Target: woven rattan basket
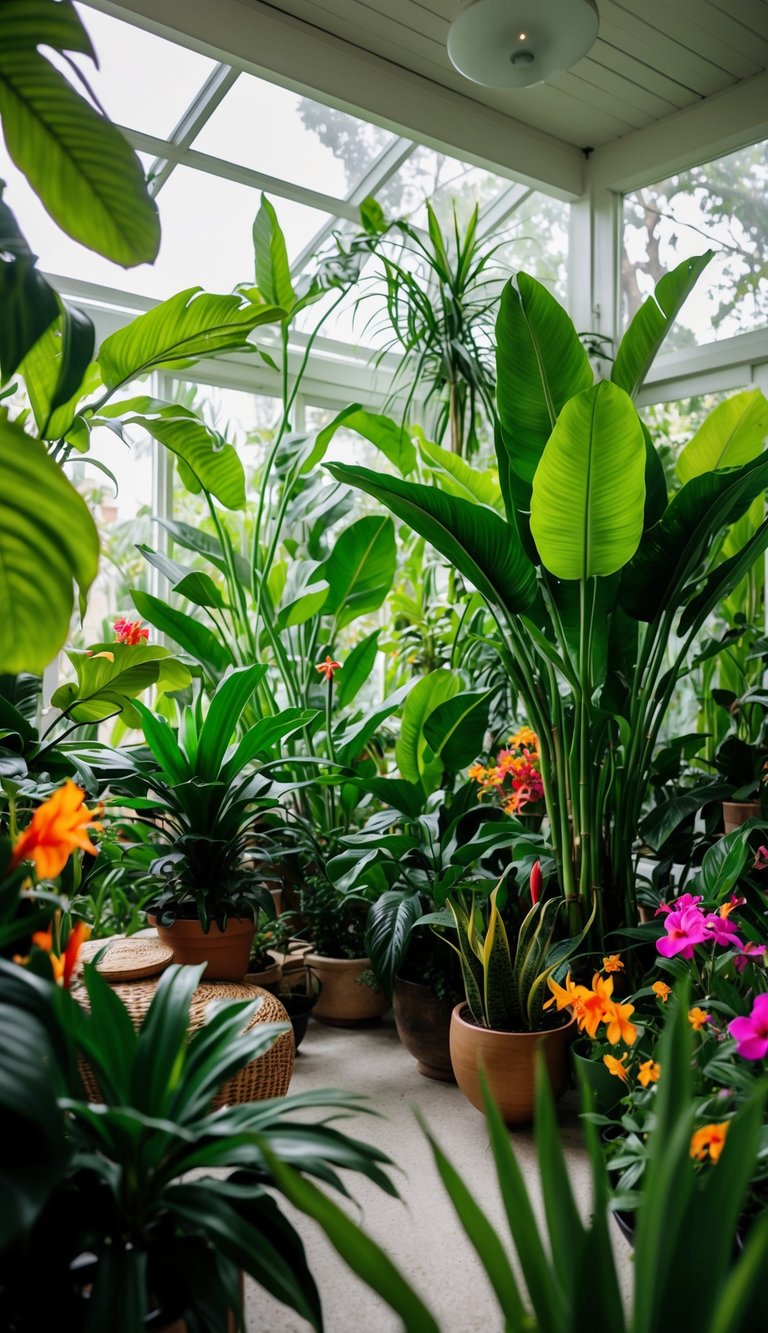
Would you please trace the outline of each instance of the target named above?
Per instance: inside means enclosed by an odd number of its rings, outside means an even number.
[[[295,1058],[294,1032],[290,1030],[278,1037],[266,1053],[251,1062],[225,1083],[214,1100],[213,1107],[267,1099],[285,1095],[289,1086]],[[248,1029],[260,1023],[289,1022],[287,1013],[277,998],[267,991],[253,985],[214,981],[202,983],[194,993],[190,1008],[190,1032],[199,1029],[207,1020],[212,1002],[227,1000],[253,1000],[259,997],[262,1002],[247,1024]],[[143,979],[117,983],[112,987],[125,1006],[135,1026],[140,1026],[150,1006],[159,982],[160,977],[148,977]],[[81,1061],[81,1073],[90,1101],[97,1103],[103,1102],[93,1071]],[[84,1007],[88,1007],[88,994],[81,984],[73,989],[73,995]]]

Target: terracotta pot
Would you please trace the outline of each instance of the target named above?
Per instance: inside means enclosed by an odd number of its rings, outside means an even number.
[[[371,965],[369,958],[349,959],[334,958],[308,953],[305,957],[306,965],[321,983],[321,992],[313,1012],[315,1017],[327,1024],[343,1027],[366,1023],[378,1019],[390,1005],[383,990],[375,989],[360,981],[361,975],[370,969]]]
[[[395,980],[393,996],[394,1017],[400,1041],[407,1051],[416,1059],[418,1072],[424,1076],[435,1080],[455,1082],[450,1054],[449,1037],[452,1007],[451,1002],[438,999],[429,987],[397,976]]]
[[[224,933],[212,922],[207,934],[203,932],[200,921],[177,919],[170,928],[159,925],[154,917],[148,916],[150,923],[155,926],[159,938],[172,949],[175,963],[196,965],[207,962],[203,980],[228,980],[242,983],[247,973],[252,942],[255,934],[255,925],[252,920],[229,918]]]
[[[750,801],[748,802],[723,802],[723,812],[724,830],[726,834],[735,831],[751,818],[759,818],[762,812],[760,801]]]
[[[532,1120],[535,1101],[535,1055],[538,1048],[543,1050],[555,1098],[561,1096],[569,1082],[568,1047],[576,1032],[576,1021],[574,1017],[559,1027],[532,1033],[501,1032],[480,1027],[472,1022],[467,1004],[461,1003],[453,1009],[450,1031],[450,1053],[456,1081],[467,1099],[479,1110],[485,1112],[478,1070],[483,1067],[492,1094],[506,1123],[510,1125],[527,1124]]]
[[[267,954],[270,961],[269,966],[260,970],[249,970],[246,976],[247,983],[255,985],[267,990],[277,996],[282,979],[283,969],[276,952],[268,950]]]

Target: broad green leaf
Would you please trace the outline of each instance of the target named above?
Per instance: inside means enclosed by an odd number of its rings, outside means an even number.
[[[372,515],[362,518],[344,530],[334,544],[332,552],[322,568],[322,573],[328,584],[328,594],[323,606],[323,614],[333,616],[339,630],[354,620],[378,610],[390,590],[395,573],[396,559],[394,526],[390,517]]]
[[[406,477],[416,467],[416,449],[407,429],[398,425],[388,417],[368,412],[359,404],[353,404],[345,409],[318,434],[315,447],[321,450],[319,457],[323,456],[332,438],[340,428],[354,431],[378,448],[402,476]]]
[[[140,161],[118,129],[98,113],[36,49],[15,49],[4,42],[3,3],[0,7],[0,112],[7,151],[58,226],[79,243],[124,267],[153,262],[160,247],[160,224],[156,206],[148,194]],[[41,29],[38,40],[45,42],[45,32]]]
[[[722,562],[712,570],[700,590],[686,605],[680,618],[678,633],[683,636],[695,625],[701,626],[709,615],[724,601],[762,555],[768,546],[768,521],[767,519],[745,543],[743,548],[730,558]]]
[[[531,530],[545,567],[558,578],[570,580],[609,575],[626,565],[637,549],[642,534],[645,499],[646,446],[638,416],[627,393],[608,382],[604,381],[572,398],[563,409],[546,446],[534,478],[531,511]]]
[[[87,505],[39,441],[25,434],[19,427],[0,421],[0,624],[5,625],[0,652],[0,671],[14,674],[25,671],[42,672],[67,639],[73,606],[73,583],[78,585],[83,602],[97,573],[99,551],[98,534]]]
[[[337,727],[334,732],[334,745],[337,759],[340,763],[348,765],[355,763],[363,753],[366,746],[381,724],[391,716],[414,687],[415,681],[410,679],[380,704],[374,707],[360,719]]]
[[[499,485],[492,472],[480,471],[458,455],[424,438],[419,438],[419,449],[423,457],[434,472],[440,486],[454,496],[483,504],[498,511],[503,511],[503,501]]]
[[[19,229],[15,216],[4,200],[4,183],[0,182],[0,305],[3,315],[0,325],[0,384],[5,383],[15,372],[25,357],[59,314],[59,301],[57,295],[36,267],[37,258],[31,250]]]
[[[278,322],[284,312],[276,307],[243,301],[240,296],[205,293],[200,287],[190,287],[154,307],[108,337],[99,350],[98,361],[105,386],[113,390],[132,379],[159,368],[183,368],[198,359],[230,352],[245,352],[254,350],[248,336],[259,325]]]
[[[69,419],[55,423],[59,435],[63,435],[71,424],[74,413],[74,403],[93,354],[95,334],[91,321],[81,311],[62,303],[58,320],[51,324],[31,349],[19,368],[24,379],[38,432],[45,438],[55,438],[55,433],[49,429],[56,417],[56,408],[70,401]]]
[[[196,774],[206,780],[213,782],[218,780],[222,762],[227,749],[238,727],[244,710],[261,680],[265,677],[267,668],[261,663],[234,669],[221,680],[211,700],[206,717],[200,732],[195,769]]]
[[[517,531],[498,514],[485,506],[447,495],[436,488],[392,478],[361,468],[338,464],[327,464],[328,469],[336,479],[371,494],[428,541],[457,568],[490,603],[514,613],[530,609],[535,602],[537,589],[534,567],[523,550]]]
[[[67,712],[74,722],[95,722],[123,711],[127,701],[136,697],[151,686],[157,686],[160,691],[184,689],[191,681],[189,670],[174,658],[165,646],[154,644],[133,645],[112,643],[95,645],[90,652],[70,651],[67,655],[77,674],[77,682],[67,682],[54,692],[51,702],[55,707]]]
[[[267,303],[282,308],[288,315],[296,302],[296,294],[292,285],[290,267],[285,240],[273,205],[266,195],[262,193],[260,206],[252,228],[255,265],[255,277],[258,288]]]
[[[612,382],[622,388],[634,398],[676,317],[701,274],[713,257],[714,251],[708,251],[703,254],[684,261],[660,279],[653,294],[649,296],[636,312],[620,343],[611,373]]]
[[[336,704],[340,710],[346,708],[354,699],[371,674],[378,651],[378,640],[381,630],[375,630],[358,643],[345,657],[341,669],[336,672],[334,678],[334,688]]]
[[[184,481],[188,489],[197,494],[203,489],[213,494],[226,509],[237,510],[245,507],[245,477],[242,463],[235,449],[191,411],[172,407],[155,416],[129,415],[123,418],[126,425],[134,424],[141,427],[185,465]]]
[[[232,662],[231,654],[216,635],[201,622],[169,605],[161,599],[136,589],[131,589],[131,597],[142,619],[170,637],[193,658],[200,663],[208,673],[217,679]]]
[[[530,494],[530,487],[545,446],[560,412],[568,400],[591,386],[594,378],[586,352],[568,315],[543,285],[525,273],[517,275],[517,286],[507,282],[502,295],[496,327],[497,401],[503,442],[512,470]]]
[[[768,402],[759,389],[752,389],[732,396],[714,408],[682,451],[677,461],[677,472],[683,483],[708,471],[742,465],[756,458],[761,451],[768,435]]]
[[[424,733],[425,724],[430,715],[441,704],[457,695],[461,689],[459,674],[443,669],[432,672],[418,680],[409,695],[403,708],[400,734],[396,745],[395,756],[400,775],[408,781],[416,783],[424,780],[427,785],[434,776],[436,769],[438,777],[443,768],[440,761],[435,762]]]
[[[280,607],[276,625],[279,630],[302,624],[320,612],[328,598],[329,586],[325,578],[322,564],[313,560],[293,559],[284,570],[283,587],[280,593]],[[268,589],[276,588],[280,578],[279,574]]]
[[[467,767],[483,751],[483,740],[488,723],[489,706],[493,691],[489,690],[462,691],[433,710],[424,722],[424,736],[433,754],[440,757],[444,766],[451,772],[457,772]]]
[[[9,50],[32,50],[42,44],[61,52],[76,52],[95,59],[95,53],[89,37],[71,0],[3,0],[0,22],[0,41]]]
[[[396,976],[405,958],[412,928],[423,912],[420,894],[398,890],[385,891],[371,907],[366,924],[365,943],[366,955],[370,958],[373,968],[387,995],[391,997]]]

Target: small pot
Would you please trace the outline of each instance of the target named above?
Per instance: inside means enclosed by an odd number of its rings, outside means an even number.
[[[334,958],[308,953],[305,957],[305,962],[311,973],[317,977],[323,988],[313,1012],[316,1018],[327,1024],[345,1027],[368,1023],[378,1019],[388,1008],[389,1003],[383,990],[372,988],[359,979],[371,968],[370,958],[349,959]]]
[[[507,1125],[527,1124],[532,1120],[535,1101],[535,1055],[540,1048],[544,1055],[554,1095],[558,1099],[565,1091],[569,1083],[568,1047],[576,1032],[575,1016],[559,1027],[531,1033],[502,1032],[481,1027],[473,1022],[467,1005],[461,1002],[453,1009],[450,1031],[450,1053],[456,1081],[466,1098],[480,1111],[485,1111],[479,1075],[480,1068],[484,1070],[489,1089]]]
[[[176,919],[170,927],[161,926],[154,916],[148,915],[148,921],[154,926],[161,941],[173,950],[174,963],[196,965],[206,962],[203,980],[227,980],[243,983],[247,972],[252,943],[255,933],[255,923],[249,919],[228,918],[226,930],[222,932],[215,923],[211,923],[208,933],[204,933],[199,920]]]
[[[593,1093],[594,1111],[604,1115],[610,1115],[617,1106],[626,1091],[621,1079],[611,1074],[603,1062],[592,1059],[585,1049],[580,1049],[578,1040],[571,1048],[571,1053],[577,1090],[581,1087],[580,1073]]]
[[[394,1017],[400,1041],[407,1051],[416,1059],[418,1072],[425,1077],[441,1081],[456,1082],[451,1062],[449,1037],[452,1007],[452,1002],[438,999],[429,987],[397,976],[395,980],[393,995]]]
[[[724,829],[726,834],[734,831],[739,828],[751,818],[760,818],[762,811],[760,801],[751,801],[727,802],[722,802]]]
[[[283,975],[283,968],[276,955],[273,951],[266,951],[271,961],[269,967],[256,971],[249,971],[246,976],[246,981],[250,984],[256,985],[277,995]]]

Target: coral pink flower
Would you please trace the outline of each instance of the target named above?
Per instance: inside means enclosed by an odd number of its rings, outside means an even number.
[[[764,1058],[768,1052],[768,994],[763,993],[756,996],[750,1016],[738,1017],[728,1024],[728,1032],[737,1042],[737,1053],[743,1058],[751,1060],[759,1060]]]
[[[149,629],[141,626],[140,621],[130,621],[125,618],[119,618],[114,622],[113,627],[116,641],[130,646],[136,646],[148,641],[149,635]]]
[[[766,962],[766,946],[753,942],[746,942],[741,945],[740,953],[734,958],[733,962],[737,972],[742,973],[745,969],[750,961],[759,961]]]
[[[328,655],[324,661],[316,665],[315,670],[325,676],[326,681],[332,682],[335,672],[341,668],[342,664],[334,660]]]
[[[689,960],[693,958],[695,946],[711,938],[704,917],[697,907],[689,905],[680,910],[669,910],[664,923],[667,934],[656,941],[657,952],[666,957],[679,955],[684,959]]]
[[[757,851],[753,865],[753,869],[757,871],[761,871],[768,868],[768,847],[761,845]]]

